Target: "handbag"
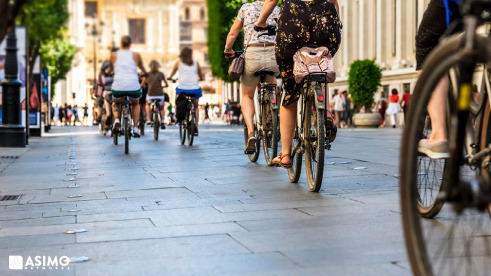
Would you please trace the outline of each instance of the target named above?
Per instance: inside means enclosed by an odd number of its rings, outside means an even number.
[[[308,75],[312,73],[318,72],[322,72],[326,73],[326,78],[328,83],[333,83],[336,78],[336,73],[334,67],[334,63],[332,57],[328,48],[326,47],[313,48],[307,47],[303,47],[296,52],[294,56],[294,63],[293,74],[294,74],[296,83],[302,82],[303,78]]]
[[[252,31],[248,41],[244,50],[244,53],[237,57],[233,59],[233,60],[229,67],[228,73],[231,78],[237,80],[239,80],[242,75],[244,71],[245,63],[245,53],[247,49],[247,46],[252,38],[252,36],[254,31]]]

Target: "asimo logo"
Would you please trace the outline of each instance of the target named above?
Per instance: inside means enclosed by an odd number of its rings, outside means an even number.
[[[33,256],[35,257],[28,256],[24,263],[24,256],[9,256],[9,269],[12,270],[70,270],[70,267],[68,267],[70,260],[67,256],[56,257],[48,256]]]

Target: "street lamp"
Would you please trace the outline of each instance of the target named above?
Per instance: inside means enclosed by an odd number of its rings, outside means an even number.
[[[95,12],[92,16],[93,20],[91,24],[86,23],[85,27],[86,27],[88,34],[93,37],[93,86],[92,86],[94,93],[96,93],[97,85],[97,44],[98,36],[102,33],[100,29],[102,29],[105,24],[104,21],[98,21],[97,19],[97,15]],[[87,93],[87,102],[89,101],[89,97]]]

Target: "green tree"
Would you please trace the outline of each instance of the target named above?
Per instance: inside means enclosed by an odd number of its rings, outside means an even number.
[[[374,95],[377,91],[377,89],[381,86],[382,70],[373,60],[366,59],[364,60],[356,60],[351,64],[348,79],[349,90],[354,104],[359,108],[364,107],[368,111],[374,102]]]
[[[227,82],[231,82],[232,80],[228,75],[228,68],[231,61],[224,58],[223,51],[227,36],[237,16],[240,7],[244,4],[242,0],[207,0],[208,14],[208,52],[211,69],[213,75]],[[243,50],[243,31],[237,38],[232,49],[239,50]],[[280,6],[283,0],[280,0],[279,4]],[[254,0],[250,0],[247,2],[254,2]]]
[[[18,16],[19,23],[25,25],[28,31],[28,42],[29,46],[28,50],[29,58],[28,62],[29,66],[29,76],[32,76],[32,72],[36,60],[41,54],[41,49],[43,49],[43,58],[46,58],[52,68],[59,68],[54,71],[62,74],[55,77],[52,83],[55,84],[55,80],[63,79],[68,71],[64,68],[72,64],[64,64],[73,58],[74,52],[60,45],[56,45],[56,49],[65,51],[58,53],[54,50],[50,51],[46,49],[50,44],[52,48],[57,43],[67,44],[65,37],[66,31],[66,26],[69,16],[67,0],[29,0],[23,7]],[[42,60],[43,65],[46,62]]]
[[[66,74],[70,71],[73,58],[75,54],[75,49],[70,43],[68,38],[64,37],[60,37],[48,41],[42,45],[40,49],[41,59],[44,67],[48,68],[51,79],[51,88],[52,98],[54,95],[54,87],[56,83],[60,80],[65,78]]]

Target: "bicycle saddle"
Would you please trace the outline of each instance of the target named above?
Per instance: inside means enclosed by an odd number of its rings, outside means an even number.
[[[265,76],[270,75],[274,76],[275,74],[275,72],[271,71],[257,71],[259,72],[255,72],[254,75],[255,76],[262,76],[260,75]]]

